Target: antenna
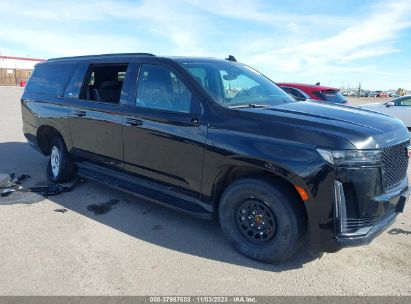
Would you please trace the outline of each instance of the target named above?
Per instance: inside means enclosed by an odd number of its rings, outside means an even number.
[[[226,60],[234,62],[237,62],[236,58],[232,55],[229,55],[227,59],[226,57]]]

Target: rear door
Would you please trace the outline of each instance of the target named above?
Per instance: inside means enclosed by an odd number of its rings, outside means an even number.
[[[76,157],[101,164],[122,168],[123,157],[122,126],[123,122],[124,106],[120,102],[125,93],[124,83],[127,77],[128,69],[128,63],[109,64],[105,63],[101,64],[97,63],[88,65],[81,86],[80,94],[73,99],[70,109],[70,117],[69,121],[73,146],[71,153]]]
[[[124,118],[124,154],[125,168],[143,178],[162,184],[189,195],[198,196],[201,189],[201,183],[204,154],[204,148],[207,130],[207,121],[203,114],[201,103],[179,75],[170,67],[156,63],[157,64],[142,64],[140,67],[136,93],[129,101],[130,106]]]
[[[51,61],[37,65],[27,84],[21,100],[22,106],[23,129],[26,137],[32,142],[36,142],[35,138],[37,135],[37,128],[42,125],[50,126],[56,129],[62,136],[69,149],[71,144],[69,126],[69,119],[70,99],[63,98],[63,94],[66,86],[78,66],[70,62],[55,62]]]

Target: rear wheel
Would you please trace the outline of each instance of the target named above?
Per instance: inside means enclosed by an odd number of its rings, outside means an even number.
[[[50,156],[46,172],[49,179],[54,182],[66,182],[72,179],[74,175],[75,169],[73,164],[69,158],[66,146],[64,142],[61,137],[54,137],[51,142],[50,147]]]
[[[289,258],[299,247],[305,228],[305,217],[302,206],[298,206],[303,203],[294,192],[289,190],[287,185],[280,183],[276,186],[270,180],[246,178],[236,181],[227,188],[222,196],[219,208],[219,214],[220,222],[223,232],[236,249],[243,254],[251,258],[268,263],[280,262]]]

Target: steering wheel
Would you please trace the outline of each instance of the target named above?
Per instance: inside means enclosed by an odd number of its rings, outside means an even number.
[[[239,98],[247,96],[256,95],[258,94],[261,89],[261,85],[256,85],[256,86],[246,89],[244,89],[238,92],[233,98],[233,100]]]

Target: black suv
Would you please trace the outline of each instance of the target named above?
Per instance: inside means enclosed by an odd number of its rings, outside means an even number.
[[[409,133],[401,121],[375,112],[339,105],[309,102],[296,102],[265,76],[230,57],[224,60],[206,58],[160,57],[145,53],[101,55],[51,59],[36,66],[21,99],[24,134],[31,144],[50,158],[46,173],[53,182],[65,182],[77,174],[127,191],[144,198],[202,218],[218,218],[224,233],[237,250],[249,257],[265,262],[278,262],[289,258],[305,240],[317,251],[334,252],[343,247],[366,244],[392,224],[398,213],[402,212],[409,193],[407,175],[410,147]]]

